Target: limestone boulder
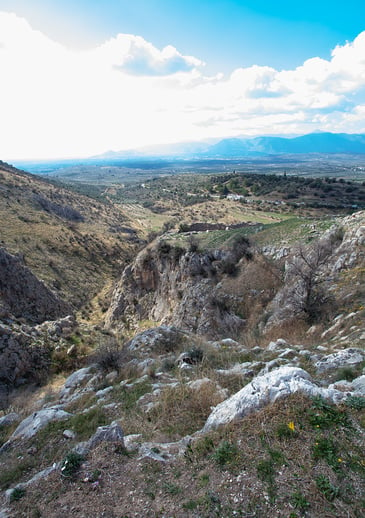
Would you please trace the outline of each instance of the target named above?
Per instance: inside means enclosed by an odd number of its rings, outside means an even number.
[[[315,368],[316,366],[318,372],[324,372],[329,370],[336,369],[344,367],[353,367],[361,363],[365,360],[365,353],[363,350],[355,348],[350,348],[325,356],[315,363]]]
[[[38,431],[45,427],[49,422],[59,420],[66,419],[73,415],[58,408],[47,408],[34,413],[29,416],[21,422],[11,436],[9,440],[11,442],[16,439],[28,439],[36,435]]]
[[[149,329],[143,332],[138,334],[127,344],[127,348],[131,351],[147,352],[152,351],[160,353],[175,351],[183,343],[188,339],[188,334],[173,326],[167,326],[163,325],[158,327]]]
[[[334,389],[325,389],[318,386],[312,381],[310,376],[307,372],[300,368],[288,366],[284,366],[263,375],[255,377],[251,382],[235,394],[215,407],[206,422],[203,431],[208,431],[222,425],[241,418],[281,398],[297,392],[301,392],[309,396],[321,396],[334,401],[342,400],[346,394]]]
[[[66,380],[61,390],[60,394],[61,398],[65,398],[74,392],[78,388],[86,384],[86,382],[92,378],[94,369],[92,365],[88,367],[85,367],[78,370],[71,374]]]
[[[92,449],[99,445],[100,443],[105,442],[113,443],[120,446],[124,447],[124,434],[122,429],[120,425],[117,421],[114,421],[109,425],[98,427],[95,433],[89,440],[87,444],[88,449]]]
[[[0,418],[0,428],[3,427],[9,426],[16,422],[20,420],[20,416],[17,413],[13,412],[8,414],[7,414]]]
[[[365,396],[365,375],[362,375],[353,380],[351,384],[352,388],[357,394]]]

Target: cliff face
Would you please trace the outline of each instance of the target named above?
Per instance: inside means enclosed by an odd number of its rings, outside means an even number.
[[[223,269],[233,260],[231,252],[220,250],[204,253],[180,250],[160,242],[151,246],[140,252],[133,264],[125,269],[121,278],[115,289],[110,307],[106,315],[105,327],[117,329],[135,329],[141,320],[152,320],[161,324],[173,325],[183,329],[214,338],[228,333],[235,335],[244,325],[244,320],[233,312],[234,301],[231,295],[225,291],[221,281],[224,277]]]
[[[354,307],[362,305],[363,295],[362,281],[365,262],[365,212],[361,211],[344,218],[326,232],[318,240],[285,251],[286,260],[283,285],[267,308],[267,314],[266,331],[275,327],[302,317],[313,324],[322,317],[331,318],[331,312],[338,311],[345,302],[351,300]]]
[[[46,320],[53,320],[66,315],[72,311],[70,306],[62,300],[54,293],[29,270],[23,263],[20,257],[9,254],[4,248],[0,248],[0,310],[4,313],[8,312],[16,317],[21,317],[29,322],[36,323],[40,323]]]
[[[252,261],[247,261],[248,256],[237,255],[235,250],[217,250],[205,253],[185,251],[173,247],[161,241],[151,245],[140,253],[132,265],[126,268],[114,292],[111,305],[106,315],[106,327],[119,330],[136,329],[140,321],[151,320],[159,324],[167,324],[214,339],[224,336],[238,337],[245,328],[245,320],[249,321],[247,330],[255,321],[264,333],[297,319],[303,320],[310,324],[331,318],[341,304],[343,297],[358,299],[362,294],[356,288],[364,263],[364,243],[365,215],[363,211],[338,221],[334,226],[315,240],[293,247],[286,248],[268,259],[257,251]],[[344,272],[350,276],[354,274],[355,286],[343,281]],[[286,263],[284,268],[283,257]]]

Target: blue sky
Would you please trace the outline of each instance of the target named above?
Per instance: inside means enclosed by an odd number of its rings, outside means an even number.
[[[12,11],[27,18],[33,26],[56,40],[76,48],[96,45],[119,33],[128,33],[142,36],[159,48],[172,44],[184,54],[195,55],[207,63],[213,72],[221,71],[228,72],[234,68],[256,64],[272,66],[279,69],[298,66],[306,59],[315,56],[329,58],[331,48],[352,40],[365,28],[365,3],[358,0],[337,1],[311,0],[304,2],[295,2],[287,0],[268,1],[258,0],[95,0],[0,0],[0,9]]]
[[[350,0],[346,2],[308,1],[302,3],[285,1],[183,0],[0,0],[0,66],[8,80],[6,85],[0,83],[0,109],[3,102],[2,117],[7,123],[7,131],[0,129],[0,159],[92,155],[108,149],[121,149],[152,144],[229,136],[267,134],[297,134],[320,130],[365,132],[365,35],[365,2]]]

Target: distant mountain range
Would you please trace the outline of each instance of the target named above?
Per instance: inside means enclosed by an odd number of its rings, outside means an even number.
[[[277,154],[338,153],[350,153],[352,154],[365,153],[365,135],[357,134],[313,133],[302,136],[292,138],[272,137],[257,137],[250,139],[241,139],[237,138],[225,139],[210,147],[209,154],[214,156],[236,156]]]
[[[328,132],[318,132],[296,137],[289,138],[269,136],[265,136],[250,138],[226,138],[213,144],[205,142],[188,142],[177,144],[157,146],[128,151],[110,151],[93,158],[102,159],[135,158],[145,156],[169,156],[185,158],[224,158],[286,154],[308,154],[312,153],[323,154],[365,154],[365,134],[332,133]]]

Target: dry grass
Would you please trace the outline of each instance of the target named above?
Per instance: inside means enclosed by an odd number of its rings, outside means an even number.
[[[313,415],[313,401],[299,395],[294,395],[240,421],[195,439],[187,448],[184,456],[165,463],[122,455],[109,446],[99,446],[82,466],[75,481],[63,481],[59,473],[52,474],[47,481],[47,492],[44,491],[44,481],[32,486],[20,500],[11,504],[13,517],[32,516],[31,511],[37,509],[37,516],[60,517],[60,511],[68,514],[73,507],[82,516],[130,517],[134,516],[159,517],[167,513],[178,518],[199,517],[205,518],[242,516],[256,518],[280,518],[287,517],[362,518],[365,494],[364,475],[364,453],[357,434],[338,421],[336,416],[325,426],[317,428],[311,420]],[[316,445],[320,438],[332,438],[336,444],[336,452],[341,460],[334,468],[330,457],[316,457]],[[349,412],[350,418],[358,422],[364,411]],[[98,473],[97,487],[86,481],[94,473]],[[314,408],[321,417],[325,416],[324,410]]]
[[[198,390],[182,384],[176,387],[169,387],[164,389],[160,395],[158,403],[148,414],[149,418],[157,424],[160,432],[165,435],[168,440],[176,440],[180,438],[193,433],[200,429],[204,424],[211,411],[211,407],[216,405],[223,399],[217,392],[215,385],[212,381],[211,383],[204,383]]]
[[[121,261],[127,260],[135,247],[127,235],[110,231],[113,227],[133,227],[133,222],[126,219],[117,208],[100,203],[90,198],[73,193],[63,188],[54,186],[34,176],[1,170],[0,218],[1,222],[0,237],[9,253],[21,253],[25,258],[26,264],[35,274],[63,297],[79,308],[94,296],[120,268]],[[38,197],[46,201],[51,207],[56,206],[80,214],[80,221],[74,221],[61,217],[57,214],[43,208],[37,201]]]

